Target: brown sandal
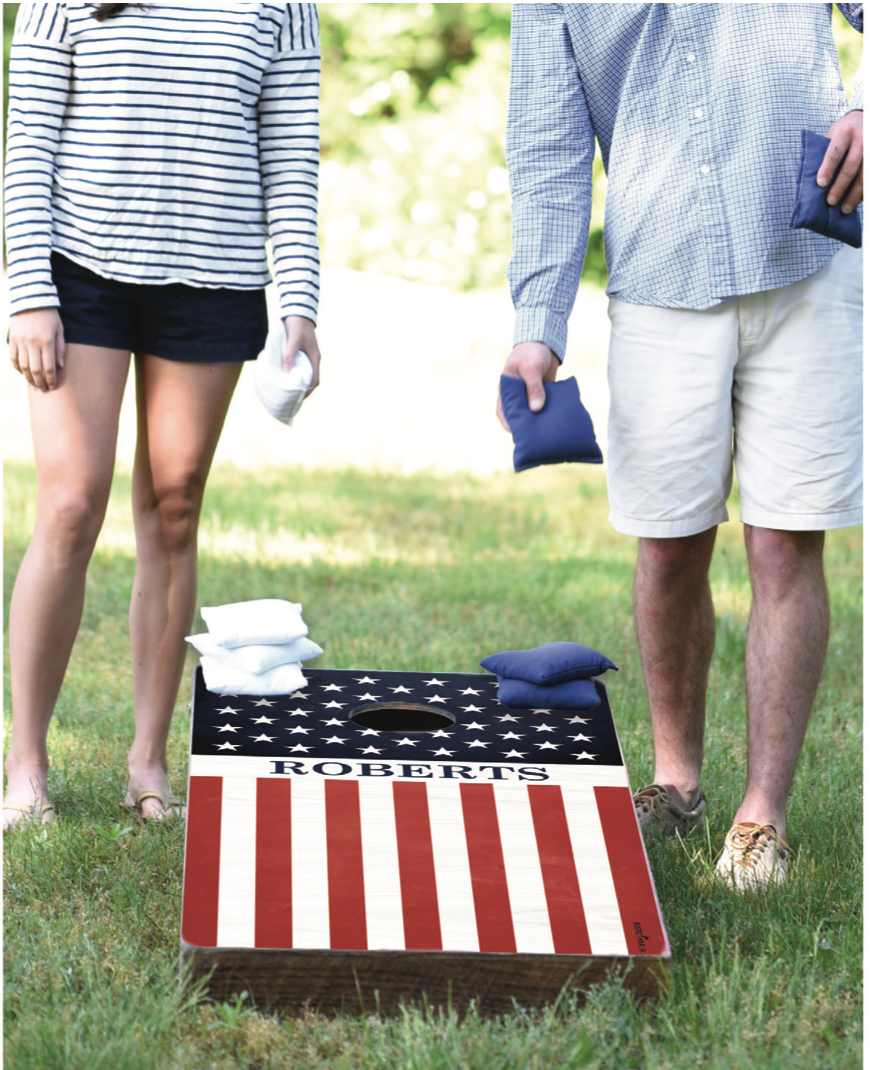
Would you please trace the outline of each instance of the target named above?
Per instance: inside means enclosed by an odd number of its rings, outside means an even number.
[[[45,814],[54,809],[52,804],[48,801],[43,802],[40,807],[39,815],[41,819],[38,823],[36,820],[35,803],[27,804],[21,804],[7,801],[3,801],[1,809],[17,811],[27,816],[29,820],[22,818],[13,824],[8,826],[4,831],[35,824],[45,824]]]
[[[181,801],[178,797],[172,795],[165,797],[160,792],[152,790],[144,790],[138,793],[133,804],[123,802],[119,804],[122,808],[130,811],[138,823],[144,824],[149,820],[161,821],[170,818],[180,817],[184,818]],[[142,803],[149,798],[159,799],[164,813],[147,818],[142,812]]]

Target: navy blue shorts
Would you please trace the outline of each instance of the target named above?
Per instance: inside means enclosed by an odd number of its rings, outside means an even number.
[[[265,291],[197,287],[181,283],[155,284],[125,283],[103,277],[53,251],[51,259],[53,280],[58,291],[65,342],[123,350],[184,362],[237,362],[255,359],[264,345],[269,330]]]

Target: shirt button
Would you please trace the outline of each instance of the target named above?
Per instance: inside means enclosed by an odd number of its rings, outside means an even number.
[[[703,118],[704,113],[702,108],[699,108],[695,109],[694,114],[696,118]]]
[[[707,165],[702,165],[700,169],[701,173],[705,175],[710,173],[710,167]]]
[[[695,61],[696,58],[694,54],[690,53],[686,56],[687,61],[691,63]]]

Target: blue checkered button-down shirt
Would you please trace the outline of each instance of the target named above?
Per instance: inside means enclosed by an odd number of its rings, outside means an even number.
[[[514,341],[543,341],[562,359],[588,237],[594,140],[599,142],[608,180],[604,238],[609,277],[607,293],[629,303],[706,310],[728,297],[780,287],[815,273],[841,247],[835,240],[787,227],[794,203],[803,127],[822,134],[848,110],[831,29],[831,5],[823,3],[518,4],[513,5],[511,85],[507,132],[507,158],[512,194],[513,255],[507,272],[518,317]],[[863,31],[863,4],[838,4],[853,27]],[[850,108],[863,108],[859,82]]]

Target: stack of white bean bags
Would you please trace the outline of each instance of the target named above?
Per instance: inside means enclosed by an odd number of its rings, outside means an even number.
[[[323,654],[323,649],[307,637],[308,628],[301,616],[302,605],[278,599],[262,599],[202,608],[201,614],[209,629],[208,633],[190,636],[186,639],[199,651],[206,685],[209,691],[223,695],[286,695],[301,689],[306,683],[300,663]]]

